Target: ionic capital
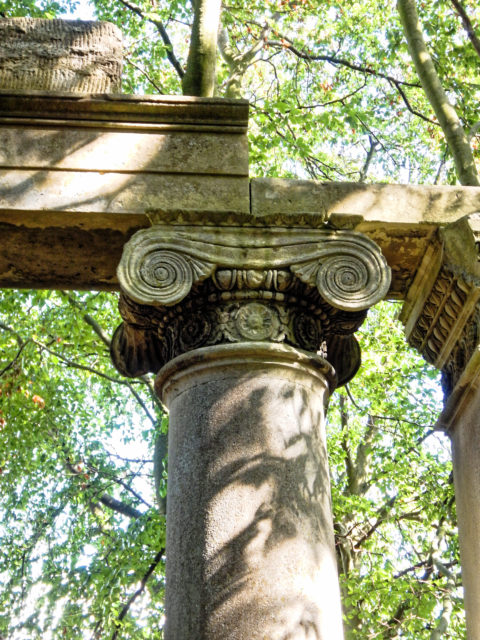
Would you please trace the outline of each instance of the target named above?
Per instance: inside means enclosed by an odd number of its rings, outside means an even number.
[[[316,287],[325,302],[345,311],[364,311],[386,296],[390,283],[390,271],[377,245],[362,233],[347,231],[290,229],[177,227],[157,225],[136,233],[126,245],[117,273],[123,293],[136,302],[154,306],[170,306],[180,303],[190,292],[193,285],[218,274],[220,287],[234,287],[235,283],[225,274],[243,272],[250,278],[249,287],[260,288],[263,282],[254,282],[263,273],[289,272],[304,283]]]
[[[283,342],[313,352],[321,351],[336,369],[340,383],[352,378],[359,365],[359,349],[353,334],[363,321],[369,307],[385,297],[390,284],[390,270],[377,244],[358,232],[323,229],[290,229],[282,228],[169,226],[157,225],[136,233],[125,247],[117,273],[122,292],[120,308],[124,323],[115,333],[111,355],[117,367],[125,375],[138,375],[147,371],[156,371],[170,359],[192,349],[216,344],[254,341]]]

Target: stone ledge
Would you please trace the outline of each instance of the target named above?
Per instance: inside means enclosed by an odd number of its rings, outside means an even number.
[[[326,224],[334,228],[355,230],[366,234],[380,246],[392,270],[392,281],[389,297],[395,299],[404,299],[429,245],[434,242],[439,228],[480,210],[480,188],[472,187],[372,184],[339,182],[323,183],[312,181],[262,178],[251,180],[251,209],[253,218],[266,224],[279,219],[304,226],[320,226]]]
[[[200,127],[210,131],[247,133],[249,102],[242,100],[173,96],[128,95],[114,94],[79,94],[38,91],[16,91],[0,89],[0,124],[18,124],[46,126],[57,126],[61,122],[64,126],[112,128],[164,128],[173,128],[187,130],[196,130]]]
[[[0,224],[3,244],[0,248],[0,286],[19,287],[119,288],[115,273],[124,243],[138,230],[156,223],[204,225],[261,226],[350,229],[362,232],[379,245],[393,272],[388,298],[404,299],[428,248],[443,226],[480,210],[480,188],[319,182],[276,179],[248,179],[247,131],[248,103],[244,101],[168,96],[77,95],[64,93],[0,91],[0,115],[2,148],[0,152]]]

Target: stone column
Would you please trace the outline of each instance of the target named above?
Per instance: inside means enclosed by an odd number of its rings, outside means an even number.
[[[480,349],[476,348],[477,372],[476,379],[463,402],[459,415],[448,415],[453,407],[447,405],[442,417],[443,420],[452,419],[450,435],[452,442],[452,452],[459,535],[467,626],[467,640],[480,640],[480,489],[480,380],[477,373],[480,368]]]
[[[129,376],[157,370],[156,389],[170,411],[168,458],[166,640],[298,640],[306,638],[341,640],[343,636],[323,415],[332,389],[354,376],[359,364],[359,349],[353,334],[365,317],[367,308],[387,293],[390,272],[377,246],[359,233],[296,229],[157,227],[136,234],[126,246],[118,274],[123,291],[120,308],[124,321],[113,338],[112,355],[118,369]]]
[[[175,358],[160,371],[156,385],[171,413],[169,445],[167,600],[166,638],[191,640],[201,638],[224,640],[302,638],[342,638],[342,622],[334,545],[324,425],[324,402],[334,384],[332,367],[326,361],[285,345],[253,342],[202,348]]]
[[[427,360],[441,370],[445,398],[444,407],[436,427],[446,432],[451,438],[456,503],[467,627],[467,640],[480,640],[480,402],[480,266],[478,249],[480,238],[480,215],[473,215],[462,219],[441,231],[436,243],[432,244],[426,254],[408,294],[402,314],[409,342],[421,352]]]

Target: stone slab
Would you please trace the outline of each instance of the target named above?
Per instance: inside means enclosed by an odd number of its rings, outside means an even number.
[[[137,172],[235,175],[248,176],[248,149],[246,136],[229,133],[201,132],[194,135],[190,132],[180,131],[169,131],[164,133],[123,131],[105,131],[85,128],[4,126],[0,128],[0,167],[20,170],[31,169],[40,169],[46,166],[56,169],[113,172]]]
[[[43,91],[16,91],[0,89],[0,124],[13,123],[46,126],[62,123],[64,126],[113,128],[120,129],[180,129],[193,131],[206,130],[223,132],[228,131],[247,134],[249,104],[246,100],[223,99],[182,96],[167,96],[104,94],[75,94],[63,92],[50,93]]]
[[[437,239],[441,227],[480,210],[480,188],[470,187],[378,185],[271,179],[248,180],[247,138],[248,103],[243,101],[167,96],[76,95],[60,93],[0,91],[0,274],[0,286],[59,286],[75,288],[118,288],[115,272],[123,245],[135,231],[155,223],[300,226],[352,229],[365,233],[380,246],[392,270],[391,298],[403,300],[429,245]]]
[[[251,212],[257,220],[271,221],[275,219],[292,224],[297,220],[302,224],[315,226],[325,224],[341,229],[348,228],[363,232],[380,246],[392,270],[392,280],[389,297],[403,300],[429,244],[436,241],[439,228],[480,210],[480,189],[475,187],[463,187],[345,183],[324,183],[302,180],[270,179],[253,179],[251,186]]]
[[[447,224],[472,213],[480,211],[480,188],[419,185],[398,185],[337,182],[325,183],[304,180],[262,179],[252,180],[252,212],[259,217],[267,217],[273,215],[303,216],[314,221],[320,219],[336,224],[357,226],[361,221],[395,224]]]
[[[248,180],[241,177],[200,175],[81,171],[60,171],[44,169],[32,170],[0,170],[0,222],[2,218],[2,210],[16,210],[21,218],[20,211],[77,211],[97,213],[133,213],[143,216],[153,215],[164,211],[180,214],[184,211],[249,213]]]
[[[70,93],[0,91],[0,286],[96,289],[114,289],[118,287],[115,271],[124,245],[134,232],[166,216],[175,219],[188,215],[219,216],[250,215],[247,141],[248,103],[244,101],[172,96],[74,95]]]
[[[125,227],[115,229],[113,221],[101,223],[98,220],[94,231],[82,227],[78,221],[72,222],[72,226],[67,229],[59,226],[47,226],[41,230],[37,227],[17,226],[0,222],[0,287],[29,288],[97,290],[118,290],[118,284],[115,269],[121,258],[123,247],[130,237],[139,227],[133,224],[129,227],[125,219]]]

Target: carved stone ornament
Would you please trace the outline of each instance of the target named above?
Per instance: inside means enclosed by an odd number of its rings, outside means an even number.
[[[115,334],[112,344],[112,359],[121,373],[131,376],[157,371],[170,359],[192,349],[215,344],[255,341],[283,342],[310,351],[323,353],[335,368],[340,384],[349,380],[357,371],[360,361],[360,350],[353,334],[363,322],[369,307],[385,297],[390,283],[390,270],[376,244],[358,232],[329,230],[187,227],[158,225],[135,234],[125,247],[118,273],[121,288],[120,311],[124,321]]]
[[[423,355],[426,360],[442,371],[442,384],[446,402],[461,379],[470,361],[477,351],[480,343],[480,288],[479,237],[480,223],[478,215],[474,215],[447,226],[426,252],[409,292],[400,317],[405,324],[408,342]]]
[[[194,283],[199,283],[220,269],[241,269],[246,272],[289,270],[303,282],[317,287],[324,300],[337,308],[349,311],[365,310],[386,296],[391,280],[390,270],[376,244],[361,233],[350,231],[236,228],[203,229],[196,227],[178,227],[157,225],[136,233],[126,245],[117,273],[122,291],[133,300],[143,304],[172,306],[184,299]]]

